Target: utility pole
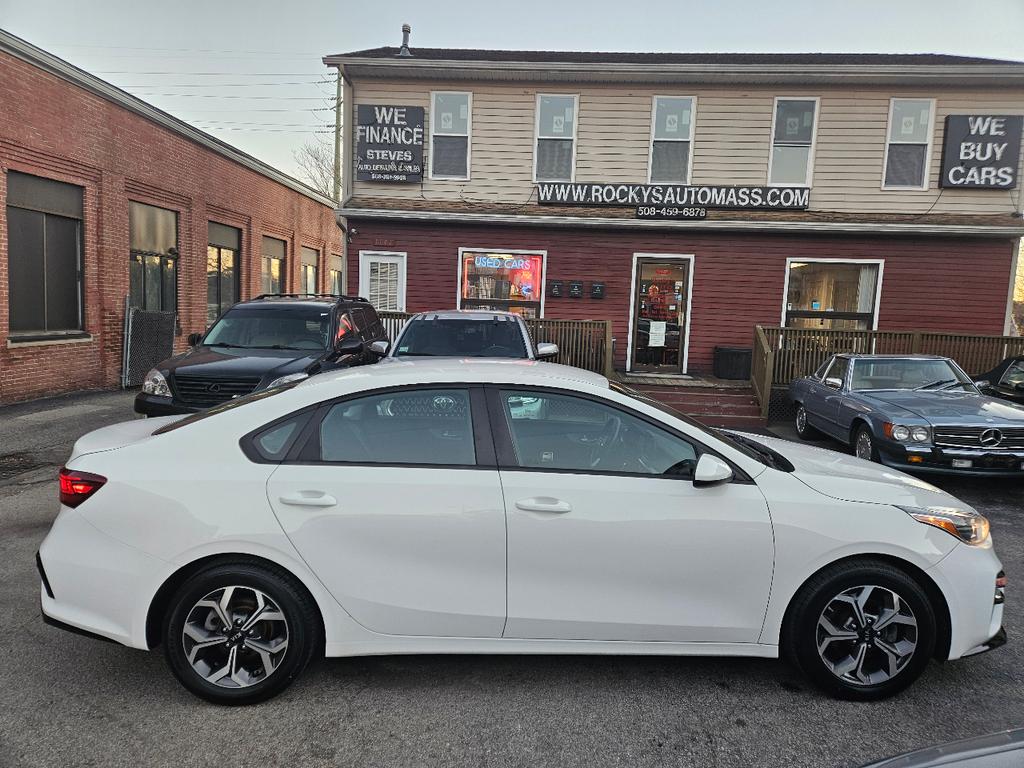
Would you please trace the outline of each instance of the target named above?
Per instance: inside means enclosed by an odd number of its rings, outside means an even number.
[[[341,66],[337,68],[335,112],[334,159],[333,197],[336,204],[340,206],[341,188],[341,146],[342,124],[342,81]]]

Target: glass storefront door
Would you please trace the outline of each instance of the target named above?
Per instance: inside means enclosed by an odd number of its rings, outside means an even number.
[[[664,261],[640,259],[637,265],[633,304],[634,314],[632,325],[632,356],[630,370],[658,373],[678,374],[683,372],[689,263],[683,260]]]

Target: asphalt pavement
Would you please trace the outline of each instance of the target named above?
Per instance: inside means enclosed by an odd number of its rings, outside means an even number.
[[[1006,615],[1010,644],[983,656],[931,667],[908,692],[884,702],[858,705],[825,698],[779,661],[643,657],[445,656],[374,657],[320,661],[281,697],[251,708],[223,709],[193,698],[170,676],[161,653],[146,653],[70,634],[42,624],[39,614],[39,583],[32,558],[57,511],[56,471],[79,434],[131,417],[131,393],[90,393],[0,408],[0,750],[0,768],[71,766],[383,766],[734,766],[741,767],[856,766],[892,753],[1024,724],[1024,610],[1017,586],[1024,562],[1024,482],[932,479],[990,516],[997,549],[1010,577]]]

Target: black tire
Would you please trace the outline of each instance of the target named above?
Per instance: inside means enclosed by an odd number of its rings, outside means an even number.
[[[934,653],[937,635],[935,611],[922,587],[905,572],[887,562],[871,560],[858,560],[838,564],[814,576],[799,592],[791,605],[783,631],[782,643],[785,656],[822,690],[836,698],[864,701],[883,699],[897,694],[916,680],[927,666]],[[858,594],[861,587],[870,587],[865,615],[872,616],[873,607],[893,593],[902,601],[902,611],[909,610],[916,625],[912,630],[905,625],[891,624],[875,636],[881,638],[891,632],[884,642],[894,648],[896,633],[913,633],[916,644],[908,658],[888,679],[875,678],[871,673],[872,667],[887,667],[889,656],[875,646],[875,640],[843,640],[825,645],[825,653],[836,667],[841,667],[847,657],[855,658],[864,644],[865,682],[852,682],[839,676],[819,652],[819,622],[827,607],[831,609],[836,598],[851,593]],[[890,670],[882,669],[877,675],[888,675]]]
[[[880,461],[879,454],[875,438],[871,430],[866,424],[860,423],[853,432],[853,439],[851,443],[851,448],[854,455],[877,463]],[[870,449],[865,456],[860,456],[858,450],[859,443],[866,439]]]
[[[797,413],[794,422],[797,435],[803,440],[812,440],[821,437],[821,433],[807,422],[807,417],[806,410],[801,403],[797,403]]]
[[[163,624],[163,644],[167,661],[175,677],[192,693],[213,703],[225,705],[246,705],[264,701],[280,693],[298,677],[322,647],[321,617],[314,601],[302,585],[286,571],[273,565],[247,562],[217,564],[190,577],[177,591],[171,600]],[[280,656],[273,656],[276,664],[270,673],[263,673],[264,667],[253,659],[255,652],[240,645],[236,654],[252,661],[258,675],[267,677],[242,687],[226,687],[207,681],[190,663],[185,646],[185,625],[197,604],[212,593],[228,587],[240,587],[237,599],[255,598],[255,589],[275,604],[284,620],[283,629],[287,643]],[[253,631],[260,633],[263,626],[274,627],[274,632],[281,632],[281,619],[279,623],[257,622]],[[222,646],[216,645],[205,654],[227,653],[229,644],[226,640]],[[220,630],[220,621],[211,617],[211,637]],[[261,640],[258,633],[252,640]]]

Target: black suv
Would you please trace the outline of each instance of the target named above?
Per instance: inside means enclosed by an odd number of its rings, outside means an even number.
[[[364,298],[319,294],[267,294],[232,305],[204,335],[196,333],[189,336],[190,351],[163,361],[146,375],[142,390],[135,399],[135,411],[150,416],[193,413],[258,390],[336,368],[375,362],[387,351],[387,336],[375,308]]]

